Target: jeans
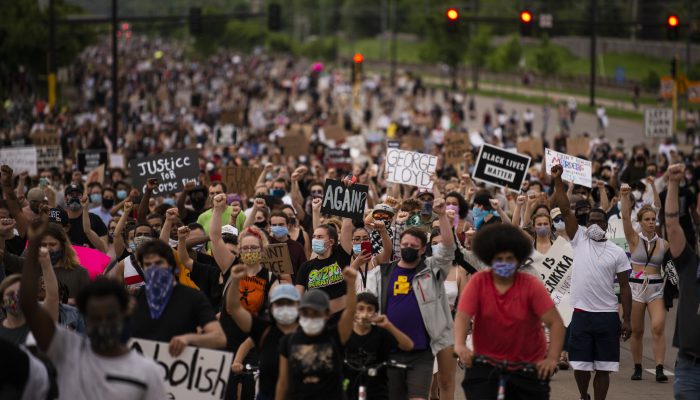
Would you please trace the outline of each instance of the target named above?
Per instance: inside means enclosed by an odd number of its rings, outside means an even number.
[[[675,365],[674,378],[674,396],[675,400],[696,400],[700,399],[700,359],[693,360],[679,354]]]

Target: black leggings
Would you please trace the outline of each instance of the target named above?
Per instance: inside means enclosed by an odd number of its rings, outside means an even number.
[[[0,354],[2,354],[2,362],[0,362],[0,400],[21,398],[24,389],[29,376],[29,356],[17,346],[6,340],[0,338]]]
[[[472,368],[465,369],[465,375],[462,385],[467,400],[495,400],[497,396],[499,380],[499,371],[493,367],[481,364],[476,364]],[[508,375],[505,398],[509,400],[548,400],[550,392],[549,380],[539,380],[535,374],[523,372],[513,372]]]

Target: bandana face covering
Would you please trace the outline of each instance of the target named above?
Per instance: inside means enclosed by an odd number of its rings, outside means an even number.
[[[512,276],[515,272],[517,268],[517,264],[513,263],[501,262],[494,262],[492,265],[492,269],[495,274],[503,278],[508,278]]]
[[[154,265],[145,270],[145,292],[151,317],[154,319],[159,319],[167,305],[174,288],[174,277],[173,273],[170,269],[162,267],[158,265]]]
[[[592,240],[596,241],[600,241],[604,239],[606,234],[606,233],[600,226],[596,224],[593,224],[587,228],[586,231],[586,235]]]

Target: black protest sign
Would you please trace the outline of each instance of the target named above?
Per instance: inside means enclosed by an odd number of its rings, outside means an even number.
[[[324,158],[324,163],[327,168],[334,168],[349,171],[352,169],[352,159],[350,153],[350,149],[334,148],[336,149],[326,148]]]
[[[292,274],[294,273],[287,243],[278,243],[276,244],[271,244],[263,249],[261,261],[261,265],[277,275],[288,274]]]
[[[484,143],[481,148],[479,153],[473,175],[475,179],[513,190],[519,191],[526,176],[531,161],[530,157],[513,152],[507,151]]]
[[[351,218],[355,220],[362,220],[364,216],[365,205],[368,195],[368,186],[364,185],[355,184],[347,186],[338,180],[327,179],[325,183],[324,196],[321,211],[324,214],[335,215],[343,217]]]
[[[226,124],[228,125],[218,126],[215,130],[215,142],[217,145],[228,146],[233,145],[237,143],[237,139],[238,133],[237,128],[231,124]]]
[[[82,173],[86,174],[90,172],[96,168],[100,165],[108,163],[108,154],[106,149],[102,149],[98,150],[87,150],[78,152],[77,156],[78,160],[78,168]]]
[[[200,173],[198,158],[198,151],[193,149],[168,153],[145,158],[134,159],[129,162],[129,166],[134,187],[138,188],[143,191],[149,178],[156,178],[159,182],[154,191],[155,195],[169,194],[183,191],[185,182],[192,181],[197,181]]]

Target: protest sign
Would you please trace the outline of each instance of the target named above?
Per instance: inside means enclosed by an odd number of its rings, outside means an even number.
[[[296,157],[309,154],[309,141],[307,137],[303,134],[298,134],[291,136],[286,136],[278,138],[278,144],[281,149],[284,156],[291,156]]]
[[[98,250],[83,246],[73,245],[73,249],[77,255],[79,263],[87,269],[91,280],[95,279],[102,274],[111,261],[110,257]]]
[[[532,157],[544,156],[544,147],[543,142],[541,138],[526,138],[518,141],[516,147],[518,153],[528,155]]]
[[[392,148],[399,149],[401,144],[401,142],[397,140],[387,140],[387,148]]]
[[[154,191],[154,195],[158,195],[176,193],[182,191],[186,182],[197,180],[200,172],[198,158],[198,151],[193,149],[167,153],[149,157],[129,161],[129,166],[134,187],[138,188],[142,193],[145,188],[147,179],[151,178],[155,178],[159,180],[158,185]]]
[[[352,158],[350,153],[350,149],[337,148],[333,149],[326,147],[324,157],[324,164],[326,168],[332,168],[341,169],[349,172],[352,168]]]
[[[112,153],[109,157],[109,164],[111,168],[123,168],[125,167],[124,156],[121,154],[116,153]]]
[[[473,178],[502,187],[517,191],[519,191],[525,178],[531,161],[530,157],[519,154],[514,152],[501,149],[492,145],[484,144],[481,148],[474,169]]]
[[[230,193],[237,193],[241,195],[253,196],[255,192],[255,187],[258,179],[264,168],[259,167],[227,166],[224,170],[223,177],[223,181],[229,190]]]
[[[385,167],[388,182],[397,183],[432,189],[433,183],[430,176],[436,171],[437,163],[437,157],[430,155],[416,152],[390,148],[387,151]]]
[[[576,184],[592,188],[592,162],[572,156],[568,154],[561,153],[550,149],[545,149],[545,167],[547,172],[549,173],[554,165],[561,165],[563,169],[562,179],[572,182]]]
[[[401,140],[401,148],[405,150],[409,150],[414,151],[421,152],[424,150],[425,146],[423,139],[419,136],[412,135],[408,136],[404,136]]]
[[[659,138],[672,137],[673,133],[673,110],[670,108],[647,108],[645,112],[644,124],[645,136],[651,138]]]
[[[244,122],[244,110],[240,109],[236,109],[232,110],[226,110],[221,112],[219,118],[219,122],[223,125],[232,124],[236,126],[242,126]]]
[[[189,346],[185,347],[181,354],[175,358],[169,354],[169,343],[155,341],[137,338],[132,338],[129,342],[130,348],[155,361],[163,375],[167,397],[171,399],[223,399],[225,394],[233,357],[232,353]]]
[[[231,124],[225,124],[227,125],[218,126],[215,130],[215,144],[223,146],[228,146],[233,145],[237,143],[237,130],[235,126]]]
[[[566,327],[570,323],[573,312],[573,308],[570,303],[570,296],[571,276],[573,269],[573,250],[571,245],[567,240],[559,236],[545,256],[535,257],[524,263],[527,265],[531,265],[538,273],[564,321]]]
[[[608,228],[606,232],[606,238],[617,245],[625,251],[628,255],[630,254],[629,245],[625,236],[624,232],[624,228],[622,219],[618,218],[611,218],[608,223]]]
[[[278,275],[287,274],[294,274],[288,247],[286,243],[278,243],[276,244],[271,244],[264,249],[261,258],[261,266]]]
[[[590,151],[589,138],[581,136],[582,137],[570,137],[566,139],[566,144],[567,154],[574,156],[580,156],[587,157]]]
[[[36,146],[36,165],[37,171],[44,169],[57,168],[61,168],[63,165],[63,158],[61,146],[57,145],[49,145],[47,146]]]
[[[47,126],[44,130],[40,130],[33,132],[29,135],[31,140],[34,145],[44,145],[48,146],[53,145],[59,145],[60,138],[59,137],[56,128],[51,126]]]
[[[77,162],[78,168],[82,173],[87,174],[100,165],[106,165],[108,162],[108,154],[106,149],[101,149],[99,150],[89,150],[79,151],[77,155]]]
[[[450,132],[445,137],[443,149],[445,156],[445,164],[460,164],[464,159],[464,154],[471,149],[468,136],[466,133],[458,133]]]
[[[355,184],[348,186],[338,180],[326,179],[324,191],[324,196],[321,211],[324,214],[336,215],[353,219],[354,220],[363,220],[366,202],[368,195],[368,186],[364,185]]]
[[[337,141],[342,140],[349,134],[344,128],[343,123],[343,118],[339,116],[334,116],[329,118],[323,128],[325,138],[329,140],[333,140]]]
[[[8,165],[18,174],[24,171],[28,172],[30,176],[37,176],[37,154],[36,147],[32,146],[28,146],[26,147],[20,147],[0,149],[0,165]]]

